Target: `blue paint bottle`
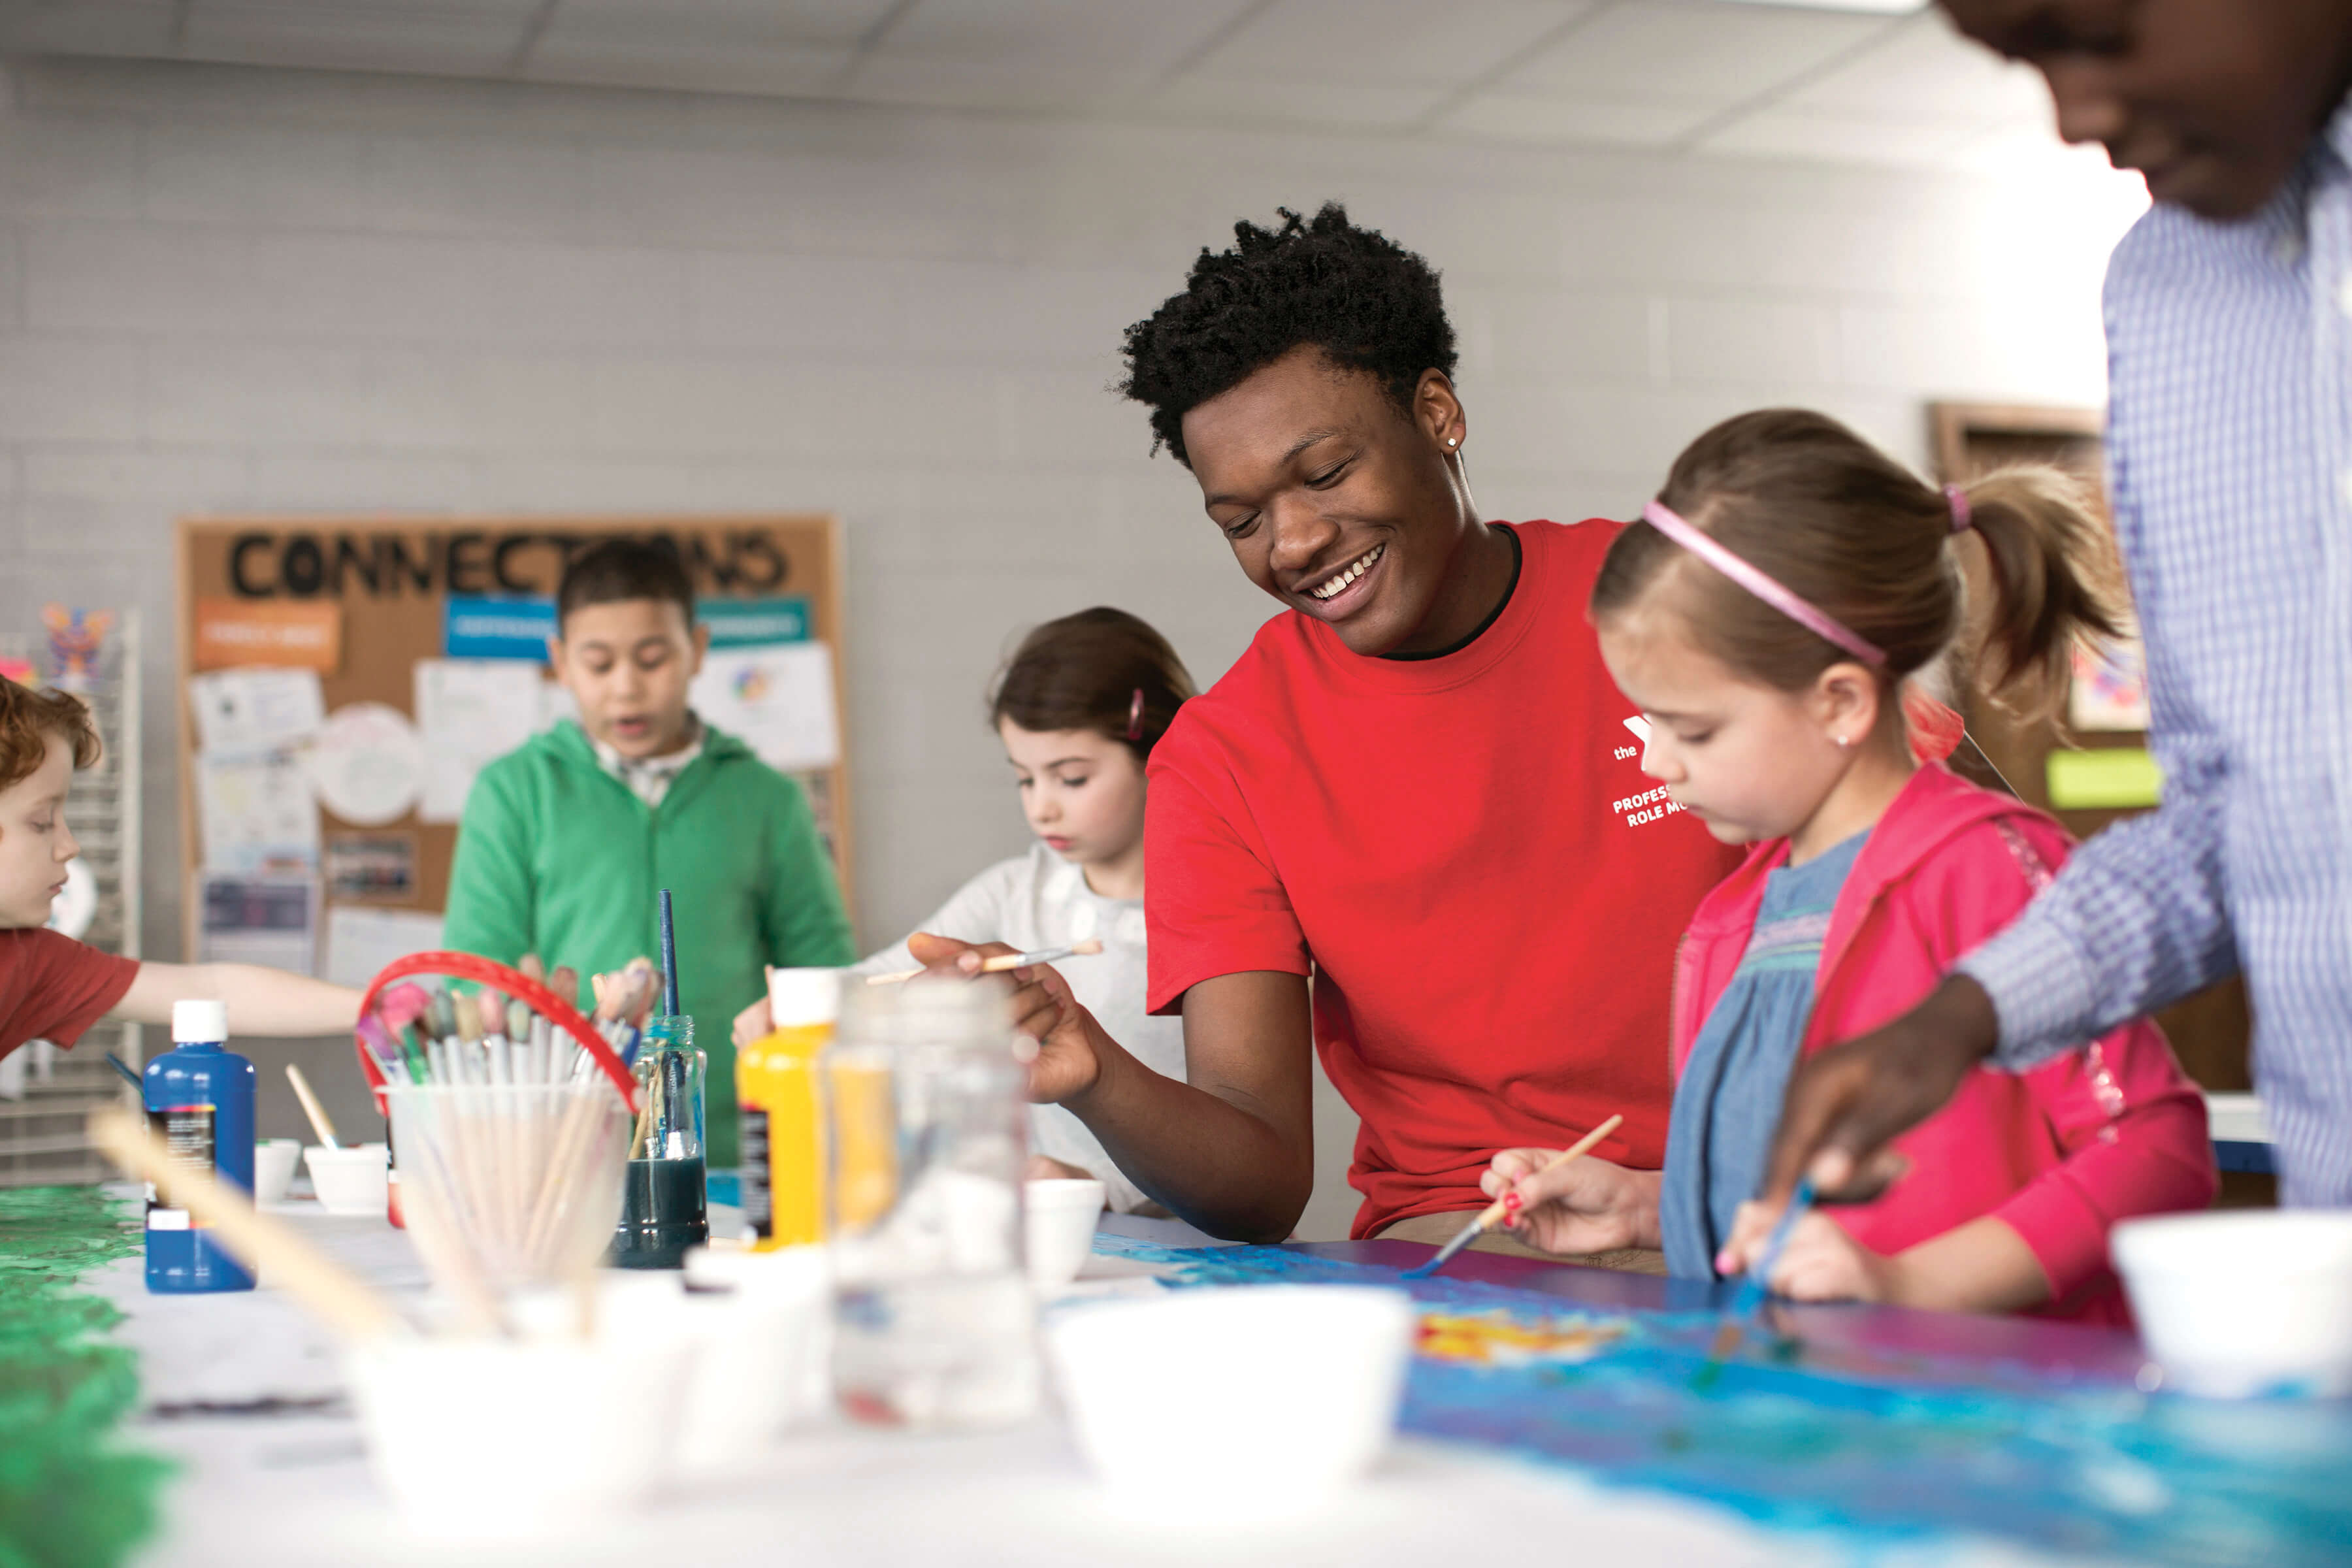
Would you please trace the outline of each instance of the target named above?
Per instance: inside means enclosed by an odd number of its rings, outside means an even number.
[[[255,1069],[249,1060],[226,1050],[226,1005],[214,999],[175,1002],[173,1014],[173,1050],[147,1063],[142,1079],[142,1099],[152,1131],[165,1144],[173,1161],[208,1168],[219,1178],[250,1194],[253,1189]],[[150,1185],[146,1211],[146,1280],[152,1293],[188,1293],[253,1289],[255,1279],[188,1212],[162,1205]]]

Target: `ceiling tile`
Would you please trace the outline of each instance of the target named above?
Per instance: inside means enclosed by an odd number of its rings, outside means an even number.
[[[63,4],[0,4],[0,47],[16,52],[143,56],[161,55],[169,49],[176,7],[173,0],[75,0]]]
[[[568,47],[640,47],[654,52],[786,46],[847,46],[856,44],[891,11],[896,0],[561,0],[544,34],[543,41],[561,41]]]
[[[1131,80],[1152,80],[1177,66],[1241,11],[1249,0],[920,0],[887,33],[875,49],[875,59],[918,59],[1000,69],[1097,69]]]
[[[843,96],[865,101],[1063,112],[1116,110],[1155,85],[1240,10],[1247,0],[919,0],[867,53],[839,89]]]
[[[488,0],[477,5],[423,0],[320,0],[316,3],[221,3],[217,0],[198,0],[189,7],[180,54],[189,58],[247,64],[404,72],[476,74],[495,71],[511,56],[530,15],[530,0]]]
[[[1897,25],[1884,42],[1790,93],[1779,107],[1900,117],[1938,116],[1976,121],[2050,118],[2049,99],[2038,73],[2026,65],[2005,63],[1990,51],[1958,37],[1936,12]]]
[[[1898,166],[1951,166],[1958,153],[1986,134],[1986,125],[1930,117],[1868,116],[1774,108],[1747,115],[1710,135],[1700,145],[1700,151],[1730,155]]]
[[[1537,94],[1494,91],[1479,93],[1443,115],[1439,123],[1450,130],[1484,138],[1551,144],[1655,148],[1675,144],[1719,112],[1715,107],[1650,98],[1615,101],[1580,94]]]
[[[837,89],[840,96],[866,102],[949,108],[1019,110],[1057,113],[1108,110],[1142,89],[1145,78],[1077,67],[1056,68],[895,54],[866,56]]]
[[[634,44],[547,36],[530,51],[520,75],[530,80],[577,85],[646,88],[694,92],[809,96],[824,92],[842,77],[856,57],[851,46],[806,44],[732,45],[686,41]]]
[[[1625,97],[1643,92],[1683,101],[1728,105],[1757,97],[1896,26],[1883,17],[1690,0],[1636,0],[1598,15],[1515,69],[1503,84],[1517,90],[1550,90]]]
[[[1223,123],[1278,123],[1328,128],[1395,128],[1413,125],[1442,103],[1447,90],[1435,86],[1412,87],[1305,81],[1268,82],[1188,73],[1151,101],[1153,109]]]
[[[1434,5],[1424,0],[1275,0],[1275,4],[1234,31],[1195,66],[1192,74],[1264,81],[1307,79],[1356,88],[1391,84],[1455,87],[1485,76],[1556,29],[1592,10],[1591,0],[1452,0]]]

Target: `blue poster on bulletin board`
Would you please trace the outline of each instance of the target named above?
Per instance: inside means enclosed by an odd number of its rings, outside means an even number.
[[[541,596],[451,596],[446,601],[444,654],[450,658],[546,660],[546,641],[556,633],[554,600]],[[711,648],[725,649],[809,641],[811,635],[810,602],[803,595],[738,599],[706,599],[697,604],[697,617],[711,628]]]
[[[738,599],[706,599],[697,604],[698,617],[711,627],[710,647],[717,649],[808,641],[811,636],[809,601],[803,595]]]
[[[446,600],[444,653],[446,658],[479,659],[522,659],[536,663],[546,663],[546,644],[557,628],[553,598],[542,596],[475,596],[452,595]]]

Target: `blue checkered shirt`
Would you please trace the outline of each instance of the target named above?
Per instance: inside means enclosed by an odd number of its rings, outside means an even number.
[[[2284,1199],[2294,1205],[2352,1205],[2352,105],[2347,105],[2273,203],[2250,220],[2218,225],[2159,205],[2132,229],[2113,256],[2105,289],[2111,397],[2107,447],[2115,515],[2147,648],[2152,747],[2166,773],[2162,807],[2092,838],[2013,926],[1960,963],[1991,995],[2001,1023],[2000,1064],[2022,1068],[2242,969],[2255,1017],[2254,1075],[2281,1156]]]

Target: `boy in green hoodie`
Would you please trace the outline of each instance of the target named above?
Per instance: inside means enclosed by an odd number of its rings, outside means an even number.
[[[557,593],[558,631],[549,644],[550,661],[581,711],[485,768],[466,801],[445,916],[447,946],[511,964],[529,952],[587,974],[618,969],[656,944],[656,889],[673,891],[681,1006],[698,1020],[697,1041],[709,1054],[708,1160],[716,1168],[738,1163],[730,1019],[764,991],[764,966],[840,966],[856,957],[834,871],[800,786],[760,761],[743,742],[702,723],[688,707],[688,687],[708,651],[709,627],[696,624],[691,585],[675,552],[632,539],[595,544],[567,565]]]

